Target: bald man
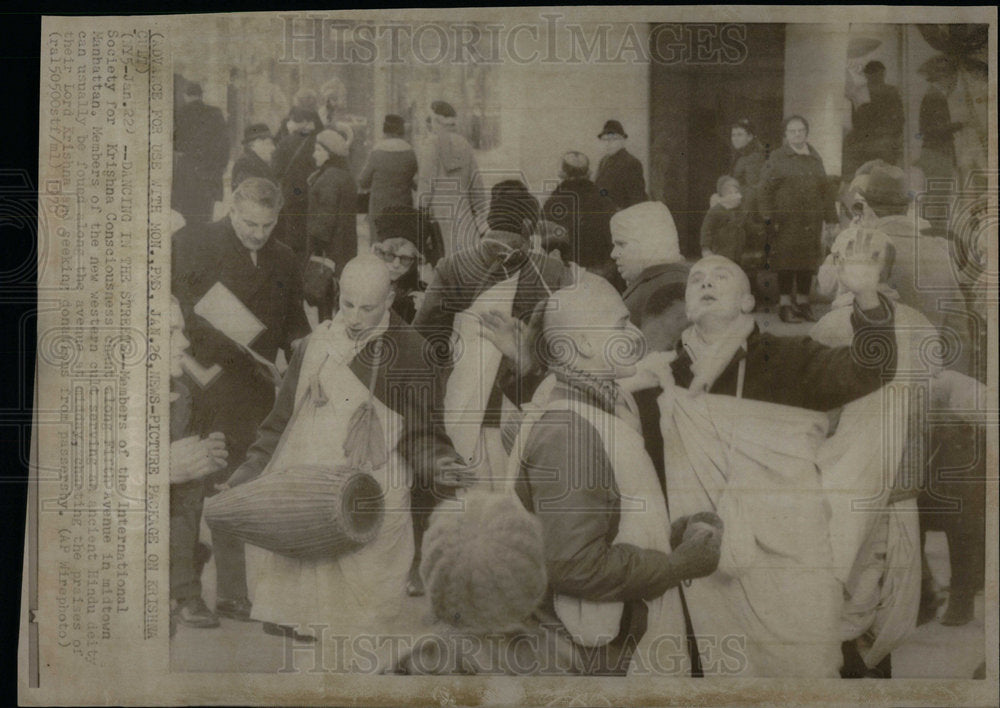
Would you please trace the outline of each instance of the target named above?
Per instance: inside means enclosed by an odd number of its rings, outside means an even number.
[[[340,309],[333,319],[322,323],[297,346],[271,414],[265,419],[246,462],[234,473],[229,485],[248,483],[259,475],[296,466],[334,467],[348,462],[345,442],[362,431],[354,430],[359,407],[371,401],[379,424],[371,430],[385,437],[384,454],[373,453],[368,461],[383,491],[386,512],[378,538],[358,551],[332,560],[302,560],[248,547],[248,563],[253,566],[254,590],[253,618],[264,621],[264,632],[303,638],[315,636],[310,624],[328,627],[333,632],[364,628],[368,631],[391,630],[400,609],[413,552],[409,499],[412,479],[428,480],[457,455],[434,417],[444,391],[423,338],[390,311],[393,295],[388,269],[378,257],[364,254],[348,262],[341,277]]]
[[[806,337],[783,338],[760,332],[750,314],[755,304],[747,277],[735,263],[718,255],[704,258],[692,267],[686,287],[686,309],[692,325],[682,334],[661,401],[667,487],[672,514],[686,515],[708,510],[717,512],[727,527],[718,571],[684,589],[697,637],[746,636],[744,676],[791,677],[837,677],[841,658],[838,622],[843,601],[841,586],[834,574],[829,531],[829,510],[817,468],[817,451],[828,430],[827,412],[877,390],[895,374],[896,356],[893,304],[877,291],[883,256],[878,243],[867,237],[851,245],[840,267],[840,282],[853,296],[850,342],[841,346],[827,346]]]
[[[560,182],[546,201],[542,209],[542,218],[566,229],[568,245],[561,253],[564,260],[575,262],[582,267],[606,278],[622,290],[624,284],[614,267],[611,257],[612,244],[611,240],[610,219],[618,208],[610,198],[602,194],[590,178],[590,164],[586,154],[572,150],[563,155],[560,170]]]
[[[636,361],[643,350],[642,335],[629,321],[629,312],[612,285],[592,274],[578,284],[555,292],[546,305],[543,327],[550,377],[540,385],[518,435],[508,474],[521,501],[541,520],[549,588],[539,613],[563,626],[587,662],[586,673],[621,674],[629,669],[664,670],[663,663],[653,666],[642,640],[668,642],[678,658],[674,668],[682,674],[691,670],[682,660],[686,656],[684,622],[677,587],[682,581],[712,573],[717,563],[722,528],[714,514],[707,514],[676,540],[678,548],[671,553],[670,522],[653,466],[644,450],[632,402],[615,381],[634,375]]]

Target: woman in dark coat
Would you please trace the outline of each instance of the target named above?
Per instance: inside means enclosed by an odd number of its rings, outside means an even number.
[[[822,258],[821,238],[824,221],[834,224],[837,219],[833,197],[821,157],[807,141],[809,128],[806,119],[796,115],[785,120],[785,144],[770,156],[761,175],[759,206],[767,228],[765,251],[769,269],[778,273],[780,296],[779,317],[785,322],[816,321],[808,303],[811,281]]]

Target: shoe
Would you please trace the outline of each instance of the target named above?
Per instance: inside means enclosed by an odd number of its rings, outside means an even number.
[[[210,611],[201,597],[196,597],[185,602],[178,607],[173,614],[177,623],[190,627],[197,628],[215,628],[221,626],[218,617]]]
[[[813,312],[809,303],[799,303],[794,306],[795,313],[805,321],[815,323],[817,319]]]
[[[270,622],[263,622],[263,630],[266,634],[290,638],[303,643],[313,643],[317,641],[315,636],[310,635],[300,634],[291,627]]]
[[[794,323],[802,323],[803,321],[799,316],[795,308],[790,305],[781,305],[779,308],[779,317],[782,322],[791,324]]]
[[[247,622],[253,621],[250,616],[252,605],[246,598],[235,600],[223,599],[221,598],[216,600],[216,606],[215,610],[217,615],[238,621]]]

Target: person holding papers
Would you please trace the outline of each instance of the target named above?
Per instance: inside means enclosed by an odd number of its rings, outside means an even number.
[[[292,343],[310,332],[302,304],[302,276],[292,249],[270,238],[283,203],[279,187],[264,178],[248,178],[235,189],[230,215],[214,223],[189,225],[173,236],[172,289],[182,309],[193,359],[211,372],[217,365],[217,375],[201,382],[208,427],[225,435],[229,453],[227,466],[206,480],[205,491],[209,494],[241,464],[260,424],[272,407],[278,382],[275,364],[279,348],[291,357]],[[246,621],[250,615],[242,542],[216,533],[212,538],[218,573],[216,615]]]

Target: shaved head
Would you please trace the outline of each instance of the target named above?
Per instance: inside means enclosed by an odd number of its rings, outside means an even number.
[[[585,274],[577,284],[556,291],[547,301],[543,324],[544,359],[555,365],[573,368],[606,378],[622,378],[634,374],[634,365],[645,348],[641,333],[629,321],[629,312],[617,290],[601,277]]]
[[[378,325],[382,320],[393,300],[392,280],[388,269],[383,260],[372,254],[366,254],[354,258],[345,265],[340,278],[340,314],[343,318],[349,336],[356,339],[362,337],[366,331]]]
[[[708,324],[709,320],[721,323],[732,321],[741,314],[749,314],[753,310],[754,300],[749,279],[743,270],[734,262],[720,255],[711,255],[700,260],[692,267],[688,277],[685,297],[688,319],[697,325]]]

